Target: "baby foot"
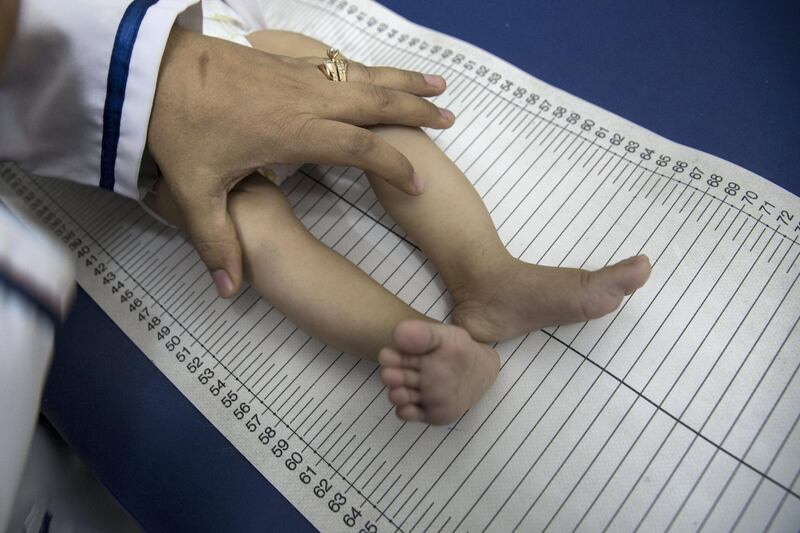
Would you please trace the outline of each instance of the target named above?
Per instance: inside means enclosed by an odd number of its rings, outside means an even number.
[[[617,308],[625,296],[631,294],[645,283],[649,276],[651,267],[647,257],[642,255],[627,259],[594,272],[580,269],[547,267],[528,263],[514,259],[494,271],[491,277],[452,291],[454,303],[453,321],[468,331],[474,339],[485,342],[509,339],[544,327],[585,321],[606,315]]]
[[[497,377],[500,366],[499,356],[494,350],[473,340],[465,330],[459,327],[422,321],[410,320],[399,324],[393,331],[393,345],[380,351],[378,359],[382,366],[381,375],[382,381],[389,389],[389,399],[396,407],[397,417],[407,421],[421,421],[433,424],[446,424],[456,420],[482,397]]]

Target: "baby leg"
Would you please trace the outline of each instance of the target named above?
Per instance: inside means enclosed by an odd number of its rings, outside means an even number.
[[[425,182],[425,193],[414,198],[394,190],[381,180],[369,178],[378,198],[389,213],[435,263],[452,294],[454,302],[453,320],[467,330],[474,339],[486,341],[504,339],[547,326],[586,320],[604,315],[617,307],[624,296],[631,293],[643,284],[649,275],[650,267],[647,257],[635,257],[595,272],[582,270],[546,267],[525,263],[510,256],[500,240],[484,204],[464,175],[421,130],[399,127],[382,127],[375,130],[408,157]],[[401,416],[422,417],[413,388],[419,379],[413,372],[419,354],[437,344],[437,332],[422,322],[402,323],[394,332],[394,346],[380,353],[384,383],[394,388],[390,396]],[[265,31],[250,35],[249,39],[257,48],[294,57],[323,57],[326,47],[321,43],[296,33],[275,31]],[[494,354],[488,365],[492,381],[496,375]],[[482,385],[469,385],[471,390],[486,390]],[[451,372],[450,378],[464,379]]]
[[[466,177],[421,130],[404,127],[380,127],[379,132],[391,144],[409,157],[417,172],[425,181],[425,193],[416,197],[397,193],[380,180],[370,178],[371,185],[385,209],[433,261],[451,292],[454,302],[453,321],[469,331],[473,338],[483,341],[502,340],[548,326],[578,322],[600,317],[616,309],[624,297],[643,285],[650,273],[649,260],[643,256],[630,258],[594,272],[580,269],[547,267],[524,262],[510,256],[500,240],[484,204]]]
[[[396,190],[380,179],[368,177],[377,197],[387,211],[432,260],[449,288],[454,302],[453,321],[466,329],[478,341],[502,340],[548,326],[577,322],[600,317],[616,309],[624,297],[643,285],[650,274],[649,260],[643,256],[630,258],[597,271],[542,266],[523,262],[509,255],[499,238],[485,205],[463,173],[439,149],[423,131],[413,128],[392,126],[372,129],[409,158],[425,184],[425,193],[419,196],[410,196]],[[253,33],[249,38],[257,48],[292,56],[322,56],[327,48],[321,43],[297,33],[274,31]]]
[[[404,303],[343,257],[318,241],[296,218],[280,189],[262,177],[254,176],[246,179],[230,194],[229,209],[242,244],[246,276],[261,295],[305,331],[321,341],[359,357],[378,360],[385,365],[383,376],[400,418],[439,424],[452,422],[481,397],[493,382],[499,369],[499,358],[491,348],[475,341],[461,328],[437,323],[425,317]],[[181,219],[168,190],[162,182],[147,202],[157,212],[180,227]],[[394,330],[402,321],[405,327]]]

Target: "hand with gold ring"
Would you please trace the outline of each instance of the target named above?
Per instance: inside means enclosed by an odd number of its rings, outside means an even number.
[[[420,194],[424,186],[407,159],[390,145],[362,126],[385,124],[447,128],[453,124],[454,115],[424,99],[442,93],[446,84],[441,77],[383,67],[366,67],[337,55],[333,60],[337,78],[347,83],[332,83],[319,71],[320,57],[311,62],[271,54],[173,27],[161,63],[146,142],[186,223],[186,229],[222,296],[235,295],[242,280],[241,249],[236,231],[226,207],[228,191],[256,169],[271,163],[310,163],[355,166],[382,178],[407,194]]]
[[[337,49],[329,48],[327,52],[327,59],[317,66],[320,71],[331,81],[347,81],[347,73],[349,62]]]

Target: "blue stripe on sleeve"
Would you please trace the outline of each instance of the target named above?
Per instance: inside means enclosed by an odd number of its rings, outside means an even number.
[[[141,23],[148,9],[159,0],[133,0],[126,10],[118,27],[112,51],[108,74],[107,89],[103,118],[103,127],[101,151],[101,166],[100,187],[109,190],[114,190],[115,180],[115,166],[119,141],[121,117],[133,48]]]

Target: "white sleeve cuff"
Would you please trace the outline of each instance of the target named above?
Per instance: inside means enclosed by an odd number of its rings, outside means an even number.
[[[0,160],[13,160],[29,173],[65,179],[87,185],[102,186],[133,198],[139,198],[136,186],[161,59],[168,36],[175,21],[201,31],[202,17],[199,0],[119,0],[54,2],[50,0],[26,0],[21,6],[17,33],[0,75]],[[116,96],[111,114],[108,105],[110,88]],[[110,82],[109,70],[116,65],[114,72],[125,71]]]
[[[124,103],[122,110],[115,168],[114,192],[136,199],[140,198],[138,183],[140,172],[142,165],[142,157],[146,148],[148,126],[154,98],[161,60],[168,37],[177,17],[181,15],[178,21],[182,26],[189,26],[196,31],[201,32],[201,20],[200,5],[194,0],[161,0],[149,8],[142,21],[132,52]]]

